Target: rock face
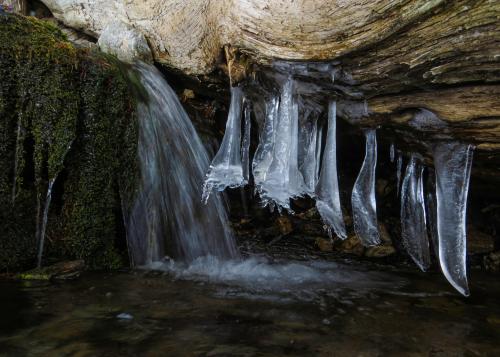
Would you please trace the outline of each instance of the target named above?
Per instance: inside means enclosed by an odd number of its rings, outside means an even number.
[[[363,122],[391,123],[398,125],[407,123],[417,109],[424,108],[430,109],[451,126],[454,136],[471,140],[482,150],[500,150],[500,110],[498,103],[500,72],[498,62],[498,52],[500,4],[495,1],[456,1],[432,0],[398,1],[384,0],[368,1],[248,0],[195,1],[177,0],[43,0],[57,18],[69,26],[83,31],[97,38],[104,32],[111,34],[118,21],[133,27],[147,38],[156,61],[193,75],[210,73],[222,62],[223,46],[230,46],[249,56],[254,63],[267,64],[276,59],[308,61],[334,61],[345,74],[345,85],[358,97],[368,98],[368,110]]]

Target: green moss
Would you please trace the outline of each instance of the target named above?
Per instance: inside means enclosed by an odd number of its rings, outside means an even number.
[[[5,233],[0,236],[0,270],[17,270],[33,266],[36,249],[36,233],[40,215],[44,205],[49,181],[55,180],[46,241],[45,261],[82,258],[92,268],[116,268],[126,263],[126,248],[123,224],[122,205],[128,206],[135,193],[137,173],[136,153],[137,130],[133,98],[135,89],[127,78],[126,69],[111,57],[89,51],[75,49],[52,23],[11,15],[0,15],[0,230]]]

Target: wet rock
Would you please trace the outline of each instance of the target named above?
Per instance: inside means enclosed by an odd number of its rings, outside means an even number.
[[[392,255],[396,253],[396,251],[394,247],[390,245],[380,245],[382,246],[378,246],[368,247],[365,252],[364,255],[368,257],[375,258],[388,257],[386,256]]]
[[[337,250],[344,253],[354,254],[359,256],[363,255],[365,248],[361,243],[360,239],[355,235],[349,235],[347,239],[339,242],[336,246],[336,250]]]
[[[292,232],[293,230],[293,226],[291,220],[286,216],[281,216],[277,218],[276,222],[278,226],[279,230],[282,235],[286,235]]]
[[[46,267],[34,269],[17,275],[17,278],[24,280],[70,280],[78,278],[81,274],[85,268],[85,264],[83,260],[78,260],[74,261],[62,262]]]
[[[333,244],[331,240],[323,238],[316,238],[315,241],[315,247],[317,247],[320,251],[325,252],[329,252],[333,251]]]

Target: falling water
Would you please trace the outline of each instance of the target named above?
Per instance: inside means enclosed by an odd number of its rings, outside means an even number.
[[[160,72],[152,66],[140,63],[134,67],[148,96],[148,101],[138,103],[139,126],[140,132],[138,148],[141,174],[140,189],[135,203],[127,220],[127,236],[130,254],[134,265],[149,264],[163,258],[168,248],[173,252],[176,259],[191,261],[202,256],[212,255],[222,259],[238,257],[236,246],[228,225],[226,213],[220,195],[214,194],[205,207],[200,200],[204,175],[209,165],[208,155],[189,118],[174,92],[163,78]],[[237,91],[235,101],[241,101],[241,92]]]
[[[336,102],[332,101],[329,105],[328,124],[328,129],[326,143],[323,156],[323,160],[320,178],[318,185],[316,206],[324,222],[335,232],[337,236],[343,239],[347,238],[347,235],[342,213],[340,201],[337,170],[336,129]]]
[[[463,295],[468,296],[469,292],[466,271],[466,214],[467,198],[471,168],[473,149],[472,145],[455,142],[442,142],[435,145],[433,151],[436,176],[437,222],[439,257],[442,270],[449,282]]]
[[[49,210],[51,202],[52,196],[52,192],[53,186],[56,180],[57,176],[52,179],[49,182],[45,201],[42,219],[41,223],[37,229],[38,243],[39,244],[37,258],[37,266],[39,269],[42,265],[43,252],[44,248],[46,231]]]
[[[365,156],[362,166],[355,183],[352,193],[352,205],[354,228],[357,235],[365,246],[373,246],[381,243],[378,229],[376,205],[375,190],[375,176],[377,157],[377,152],[376,129],[370,129],[365,132],[366,139]]]
[[[426,271],[430,266],[429,240],[428,242],[426,219],[423,186],[423,173],[424,167],[418,163],[417,157],[413,153],[407,166],[405,176],[403,180],[401,194],[401,229],[403,245],[409,254],[422,271]]]
[[[227,187],[235,188],[243,185],[247,183],[245,179],[241,156],[241,115],[243,96],[242,88],[236,87],[231,87],[231,100],[228,118],[227,120],[225,133],[220,147],[209,168],[203,188],[202,199],[204,203],[206,203],[213,189],[222,191]]]

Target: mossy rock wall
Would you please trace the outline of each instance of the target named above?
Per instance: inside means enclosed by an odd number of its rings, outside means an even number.
[[[49,210],[44,257],[44,264],[63,259],[84,259],[90,268],[115,268],[128,263],[122,209],[128,207],[134,195],[137,172],[136,152],[137,134],[134,98],[125,66],[114,59],[99,53],[74,48],[53,24],[34,19],[0,13],[0,271],[13,271],[33,267],[37,250],[37,232],[40,228],[49,184],[53,180],[52,201]]]

